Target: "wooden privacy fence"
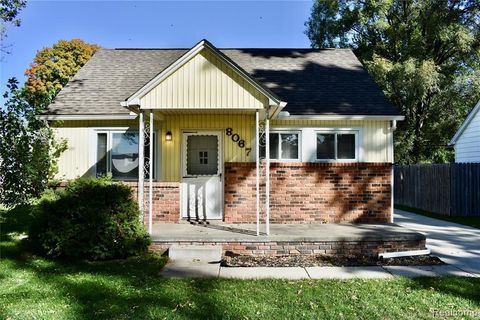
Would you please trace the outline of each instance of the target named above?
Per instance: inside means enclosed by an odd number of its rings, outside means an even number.
[[[453,163],[451,164],[430,164],[399,166],[394,166],[394,200],[395,204],[407,206],[445,215],[458,216],[480,216],[480,163]]]

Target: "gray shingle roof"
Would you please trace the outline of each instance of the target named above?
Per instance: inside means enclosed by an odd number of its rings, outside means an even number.
[[[284,110],[294,115],[398,115],[398,111],[389,103],[381,90],[364,69],[351,50],[345,49],[219,49],[227,56],[280,98],[288,103]],[[61,91],[49,107],[48,114],[121,114],[126,112],[120,104],[177,59],[190,49],[100,49]]]

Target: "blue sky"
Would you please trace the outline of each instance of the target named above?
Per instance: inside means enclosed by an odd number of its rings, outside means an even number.
[[[90,43],[95,43],[107,48],[137,47],[141,48],[190,47],[203,38],[208,38],[216,47],[309,47],[310,43],[304,33],[305,28],[304,23],[309,17],[312,1],[290,1],[39,1],[27,0],[27,7],[19,14],[23,24],[18,28],[9,28],[7,42],[12,53],[6,56],[0,67],[1,93],[5,91],[6,79],[15,76],[23,83],[25,69],[29,66],[36,52],[42,48],[50,46],[60,39],[80,38]]]

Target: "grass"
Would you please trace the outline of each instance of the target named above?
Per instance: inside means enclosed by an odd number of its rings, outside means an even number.
[[[410,207],[401,205],[395,205],[395,208],[402,210],[411,212],[419,214],[436,219],[448,221],[477,228],[480,228],[480,216],[465,217],[461,216],[449,216],[431,212],[420,209]]]
[[[305,280],[299,281],[277,280],[179,279],[167,279],[160,276],[159,272],[166,262],[165,258],[154,254],[148,254],[124,260],[101,262],[84,262],[52,261],[31,254],[19,236],[28,224],[27,216],[21,217],[29,210],[22,210],[15,215],[12,211],[0,213],[0,319],[424,319],[433,318],[432,310],[459,311],[472,310],[480,312],[480,278],[462,278],[458,277],[379,280]]]
[[[480,310],[480,279],[458,278],[425,278],[413,279],[399,278],[391,280],[310,280],[298,281],[276,280],[166,279],[158,274],[165,262],[164,258],[151,254],[120,261],[71,263],[46,260],[30,254],[16,237],[5,237],[0,243],[0,319],[7,319],[210,319],[315,319],[319,318],[332,319],[424,319],[432,317],[431,310]]]

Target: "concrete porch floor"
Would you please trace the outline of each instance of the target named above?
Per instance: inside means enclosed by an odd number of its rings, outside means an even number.
[[[187,222],[182,222],[178,224],[157,224],[153,225],[152,241],[157,242],[189,242],[193,241],[198,242],[264,242],[293,241],[297,242],[306,241],[407,241],[418,241],[425,240],[425,235],[399,226],[395,224],[353,224],[349,223],[333,224],[270,224],[270,236],[265,235],[265,224],[260,226],[260,236],[256,236],[256,224],[227,224],[216,222],[212,222],[209,224],[191,224]]]

